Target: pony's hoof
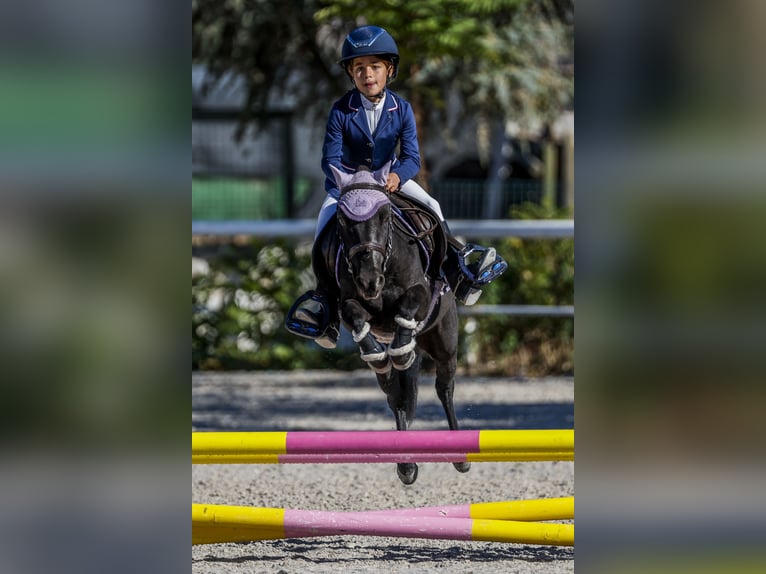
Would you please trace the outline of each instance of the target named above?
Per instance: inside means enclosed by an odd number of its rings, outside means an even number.
[[[413,463],[402,463],[397,465],[397,475],[402,483],[406,485],[411,485],[416,481],[418,474],[418,466]]]
[[[468,472],[469,471],[471,467],[471,463],[469,462],[462,462],[458,463],[453,463],[454,468],[459,472],[464,473]]]

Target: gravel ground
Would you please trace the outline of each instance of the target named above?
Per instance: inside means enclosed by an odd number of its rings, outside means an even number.
[[[418,481],[410,487],[398,482],[393,464],[270,465],[192,465],[192,501],[201,503],[327,510],[368,510],[574,495],[574,462],[528,462],[524,463],[474,463],[470,472],[462,475],[446,463],[421,463]],[[348,536],[192,546],[192,572],[199,573],[253,572],[292,574],[331,572],[356,572],[565,573],[574,572],[574,549],[520,544]],[[393,418],[371,372],[306,371],[277,373],[193,373],[192,431],[341,430],[394,430]],[[463,429],[518,429],[574,428],[573,378],[518,379],[461,376],[456,381],[455,401],[458,417]],[[421,377],[420,394],[414,429],[446,429],[446,420],[431,384],[434,377],[425,372]]]

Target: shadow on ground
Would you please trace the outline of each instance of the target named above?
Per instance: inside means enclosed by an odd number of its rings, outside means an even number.
[[[193,562],[222,563],[260,563],[285,560],[285,552],[290,552],[290,561],[301,561],[316,564],[331,564],[348,567],[363,562],[374,560],[420,564],[429,563],[448,563],[454,566],[456,560],[474,563],[512,561],[541,562],[574,560],[574,548],[564,547],[517,545],[499,545],[495,543],[473,543],[476,547],[470,547],[454,545],[449,547],[428,547],[384,544],[376,545],[366,545],[362,548],[355,548],[349,545],[349,540],[340,538],[325,538],[312,540],[301,540],[295,539],[257,542],[253,543],[237,543],[245,547],[259,546],[257,553],[232,557],[221,557],[210,554]],[[278,550],[277,554],[269,555],[269,548]]]
[[[231,375],[205,375],[193,382],[192,405],[192,421],[194,431],[249,431],[304,430],[295,422],[305,420],[311,430],[333,430],[339,422],[376,421],[393,425],[393,418],[383,393],[369,377],[321,378],[303,376],[298,372],[280,376],[275,374]],[[574,405],[572,401],[558,402],[516,402],[510,399],[506,403],[492,395],[491,401],[462,402],[456,397],[456,413],[463,429],[567,429],[574,427]],[[428,378],[421,377],[418,405],[413,429],[435,429],[446,428],[445,415]]]

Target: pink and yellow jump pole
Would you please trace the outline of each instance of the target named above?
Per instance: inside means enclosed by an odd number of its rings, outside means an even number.
[[[246,541],[317,536],[352,535],[508,542],[551,545],[574,545],[574,525],[537,522],[548,520],[565,520],[574,518],[574,498],[559,498],[361,512],[339,512],[192,504],[193,544]],[[466,430],[462,431],[378,431],[206,432],[192,433],[192,460],[193,464],[278,463],[527,461],[574,460],[574,430]]]
[[[514,543],[569,546],[574,545],[574,524],[552,524],[532,521],[573,518],[573,497],[558,499],[547,499],[439,507],[361,512],[339,512],[192,504],[192,544],[198,544],[323,536],[352,535],[505,542]]]
[[[321,463],[456,462],[533,461],[574,460],[574,430],[470,430],[448,431],[333,431],[249,432],[192,432],[192,464],[207,464],[256,463],[260,464]]]

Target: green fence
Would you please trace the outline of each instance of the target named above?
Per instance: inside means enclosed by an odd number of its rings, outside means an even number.
[[[447,219],[481,219],[483,215],[484,203],[486,199],[488,182],[483,180],[467,179],[442,179],[431,182],[430,193],[439,201],[443,213]],[[499,195],[499,212],[502,218],[509,217],[510,207],[526,203],[540,204],[542,196],[542,180],[523,180],[511,179],[503,182]]]
[[[192,182],[192,220],[263,220],[288,218],[286,183],[280,178],[262,179],[235,177],[193,177]],[[440,203],[445,217],[449,219],[482,219],[487,183],[480,180],[449,179],[434,181],[431,186],[431,192]],[[510,180],[503,184],[500,194],[500,217],[507,217],[512,206],[524,203],[541,203],[542,187],[540,181]],[[315,190],[316,182],[306,179],[296,179],[295,184],[294,208],[306,203]]]
[[[192,220],[257,220],[284,219],[288,217],[287,195],[285,183],[281,178],[263,179],[229,178],[220,177],[194,177],[192,181]],[[298,179],[295,183],[295,204],[300,205],[307,201],[312,191],[310,180]]]

